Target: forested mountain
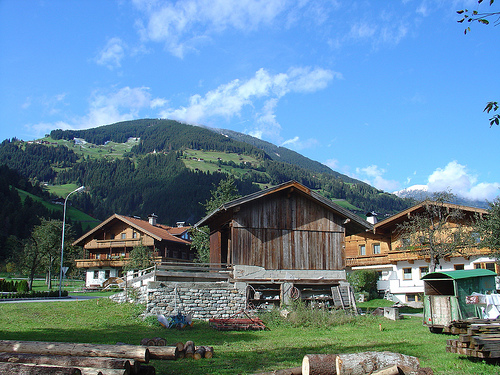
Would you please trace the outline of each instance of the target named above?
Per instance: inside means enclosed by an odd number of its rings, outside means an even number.
[[[11,256],[22,248],[24,240],[29,237],[33,227],[40,224],[40,218],[62,220],[62,214],[60,210],[49,210],[43,204],[36,200],[31,198],[30,195],[42,198],[48,201],[50,198],[49,194],[45,191],[37,184],[34,185],[16,171],[4,165],[0,165],[0,202],[3,202],[0,206],[0,263]],[[80,225],[76,224],[72,226],[74,235],[82,235],[82,229]],[[26,197],[22,199],[19,191],[23,192]],[[71,219],[67,216],[67,223],[71,225]]]
[[[101,220],[114,213],[144,217],[152,213],[158,214],[160,222],[172,225],[178,220],[193,224],[205,213],[202,204],[209,198],[211,189],[229,173],[235,175],[240,195],[246,195],[263,187],[281,183],[293,179],[334,200],[345,200],[344,206],[354,210],[360,215],[372,210],[382,215],[395,213],[409,206],[409,201],[378,190],[364,183],[333,171],[324,165],[285,148],[276,146],[249,136],[226,130],[217,130],[189,125],[170,120],[146,119],[119,123],[86,130],[74,131],[53,130],[44,144],[30,144],[16,140],[6,140],[0,146],[0,163],[14,169],[34,183],[44,181],[50,184],[61,184],[74,183],[87,186],[90,193],[72,196],[72,203]],[[127,151],[115,156],[118,144],[131,144]],[[135,143],[126,142],[133,138]]]

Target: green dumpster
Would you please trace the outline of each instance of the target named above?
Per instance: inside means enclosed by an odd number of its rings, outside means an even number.
[[[449,331],[451,321],[462,320],[475,317],[482,318],[482,313],[477,305],[470,304],[466,304],[466,296],[470,295],[474,292],[484,294],[490,293],[496,290],[495,278],[496,274],[494,271],[483,269],[468,270],[442,271],[429,273],[421,278],[424,282],[424,313],[423,324],[429,327],[431,332],[436,332]]]

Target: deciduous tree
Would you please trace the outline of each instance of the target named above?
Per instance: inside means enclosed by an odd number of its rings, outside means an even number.
[[[455,197],[449,192],[434,193],[433,200],[427,200],[423,202],[423,211],[410,216],[408,220],[399,225],[397,230],[398,234],[402,240],[402,249],[414,251],[430,258],[429,271],[434,272],[441,259],[457,254],[466,255],[471,252],[471,249],[477,246],[477,240],[473,229],[475,225],[473,221],[467,218],[464,211],[457,206],[447,204]]]
[[[500,197],[497,197],[494,201],[489,204],[488,214],[482,220],[478,220],[478,230],[480,235],[481,241],[481,246],[488,248],[492,250],[495,257],[499,260],[500,258]]]

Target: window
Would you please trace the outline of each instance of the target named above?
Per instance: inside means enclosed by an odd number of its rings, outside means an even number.
[[[495,267],[495,263],[491,262],[487,263],[484,263],[485,269],[489,270],[494,271],[496,272]]]
[[[411,280],[412,278],[412,269],[410,268],[403,268],[403,280]]]
[[[126,239],[126,233],[121,233],[121,239]]]
[[[133,234],[133,238],[135,238],[133,239],[138,238],[138,233],[134,231]]]
[[[93,279],[98,279],[99,277],[99,271],[93,271]]]
[[[474,266],[475,269],[487,269],[496,272],[496,264],[493,262],[487,262],[483,263],[475,263]]]
[[[422,299],[421,295],[417,294],[406,294],[406,302],[421,302],[422,300]]]
[[[455,270],[464,270],[464,264],[455,264],[454,267]]]
[[[420,277],[422,277],[426,275],[428,272],[429,274],[429,268],[427,267],[421,267],[419,268],[420,272]]]
[[[105,270],[105,279],[109,279],[110,277],[110,270]]]
[[[381,252],[380,243],[375,243],[377,244],[373,244],[373,254],[380,254]]]
[[[366,247],[363,243],[363,245],[359,245],[359,255],[363,256],[366,255]]]

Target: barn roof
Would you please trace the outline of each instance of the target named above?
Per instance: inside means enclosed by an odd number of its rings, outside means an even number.
[[[330,210],[335,212],[346,220],[344,224],[349,234],[358,233],[374,227],[365,220],[330,200],[301,184],[295,181],[289,181],[264,190],[262,190],[225,203],[210,213],[198,222],[195,227],[206,225],[210,221],[217,216],[231,209],[241,205],[245,205],[267,196],[287,189],[291,189],[307,198],[312,200]]]
[[[117,220],[121,221],[146,234],[158,241],[166,241],[189,244],[190,242],[174,235],[179,234],[180,229],[175,227],[170,227],[159,224],[157,225],[152,225],[147,221],[137,218],[114,214],[97,226],[85,234],[74,242],[73,245],[79,245],[83,240],[92,235],[113,221]],[[183,228],[183,232],[188,228]]]

